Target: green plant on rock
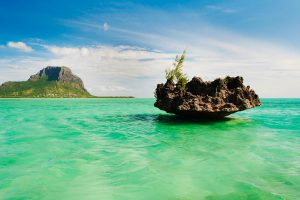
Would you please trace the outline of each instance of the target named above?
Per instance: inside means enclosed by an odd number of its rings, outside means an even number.
[[[183,90],[181,91],[185,91],[186,85],[188,81],[188,79],[187,75],[183,73],[183,64],[185,60],[186,55],[186,51],[183,51],[183,52],[180,58],[178,55],[177,55],[173,64],[174,67],[172,68],[166,69],[165,74],[166,79],[173,82],[177,85]]]

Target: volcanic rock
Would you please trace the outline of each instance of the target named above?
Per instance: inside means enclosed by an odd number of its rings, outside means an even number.
[[[164,84],[158,84],[155,92],[156,100],[154,106],[169,113],[187,116],[203,118],[222,118],[236,112],[256,107],[261,105],[261,102],[258,96],[250,87],[243,84],[243,78],[239,76],[235,77],[231,77],[227,76],[225,79],[218,78],[211,82],[209,81],[204,81],[199,77],[195,77],[187,83],[186,88],[182,89],[180,85],[176,84],[171,81],[168,81]]]

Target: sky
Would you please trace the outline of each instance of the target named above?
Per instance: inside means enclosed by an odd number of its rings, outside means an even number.
[[[152,97],[157,84],[165,82],[164,72],[166,68],[172,67],[175,56],[186,50],[187,54],[184,70],[188,75],[190,79],[194,76],[199,76],[206,80],[211,80],[228,75],[232,76],[243,75],[245,84],[251,86],[262,98],[300,97],[300,1],[294,0],[253,0],[249,1],[227,0],[151,0],[130,0],[126,1],[98,0],[44,0],[12,0],[8,1],[0,1],[0,84],[6,81],[17,81],[26,80],[41,69],[47,66],[69,66],[74,73],[82,78],[86,87],[92,94],[101,96],[120,95],[131,95],[137,97]]]

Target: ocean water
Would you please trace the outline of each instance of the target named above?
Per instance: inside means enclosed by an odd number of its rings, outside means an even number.
[[[212,121],[186,120],[163,112],[153,107],[154,99],[1,99],[0,104],[0,199],[109,199],[174,199],[178,200],[195,199],[300,199],[300,99],[263,99],[263,106],[235,114],[225,120],[213,122]]]

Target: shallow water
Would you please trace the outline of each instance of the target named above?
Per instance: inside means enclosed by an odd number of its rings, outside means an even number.
[[[165,113],[153,107],[154,99],[2,99],[0,103],[0,199],[163,199],[299,199],[300,195],[300,99],[264,99],[261,107],[238,113],[225,120],[215,122],[194,120],[185,120]]]

